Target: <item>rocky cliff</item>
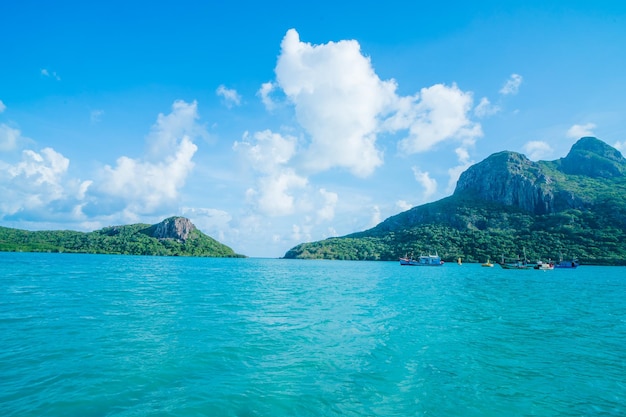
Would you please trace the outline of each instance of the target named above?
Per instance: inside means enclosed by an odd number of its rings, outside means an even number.
[[[548,214],[570,209],[587,209],[594,203],[587,195],[576,193],[574,184],[567,184],[577,179],[570,177],[579,175],[597,179],[623,177],[626,172],[626,161],[620,152],[596,138],[584,137],[577,142],[566,157],[552,162],[545,161],[533,162],[522,154],[506,151],[494,154],[483,161],[471,167],[461,175],[454,193],[457,196],[466,196],[516,207],[534,214]]]
[[[151,231],[151,237],[159,239],[173,239],[181,242],[185,242],[196,228],[194,224],[189,219],[182,217],[170,217],[155,225]]]

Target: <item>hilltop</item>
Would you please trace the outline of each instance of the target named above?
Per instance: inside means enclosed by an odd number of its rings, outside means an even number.
[[[567,156],[558,160],[533,162],[523,154],[507,151],[496,153],[467,169],[460,177],[453,195],[435,202],[419,206],[391,217],[369,230],[316,242],[303,243],[286,252],[285,258],[378,260],[396,260],[405,253],[437,252],[448,261],[459,258],[471,262],[483,262],[487,259],[498,260],[502,257],[516,257],[525,247],[529,260],[578,256],[584,263],[605,264],[626,264],[626,199],[626,161],[620,152],[597,138],[585,137],[574,144]]]
[[[229,247],[222,244],[198,230],[189,219],[182,217],[170,217],[157,224],[137,224],[107,227],[93,232],[61,231],[30,231],[0,227],[0,251],[51,252],[145,255],[175,256],[222,257],[245,257],[236,253]]]

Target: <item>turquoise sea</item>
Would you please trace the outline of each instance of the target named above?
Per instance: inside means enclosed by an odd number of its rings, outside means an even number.
[[[584,266],[575,270],[513,271],[470,264],[435,267],[402,267],[396,262],[310,261],[270,259],[224,259],[58,254],[0,253],[0,416],[538,416],[626,416],[626,268]]]

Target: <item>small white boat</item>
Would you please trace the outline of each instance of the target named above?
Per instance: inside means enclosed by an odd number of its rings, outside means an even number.
[[[420,255],[416,260],[411,256],[405,255],[407,256],[399,258],[400,265],[411,266],[440,266],[444,264],[444,263],[438,255],[438,254],[433,255],[429,254],[430,255]]]
[[[534,269],[541,270],[553,270],[555,267],[554,263],[550,260],[546,263],[540,260],[537,263],[534,267]]]

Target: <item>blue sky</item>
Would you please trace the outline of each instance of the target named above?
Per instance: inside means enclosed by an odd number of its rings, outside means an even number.
[[[296,244],[364,230],[399,212],[450,195],[462,170],[501,150],[520,151],[533,160],[562,158],[579,137],[593,135],[624,152],[626,148],[626,3],[615,1],[353,2],[140,2],[36,2],[27,0],[0,5],[0,225],[32,230],[61,229],[89,231],[108,226],[141,222],[152,224],[175,214],[190,218],[202,231],[248,256],[279,257]]]

